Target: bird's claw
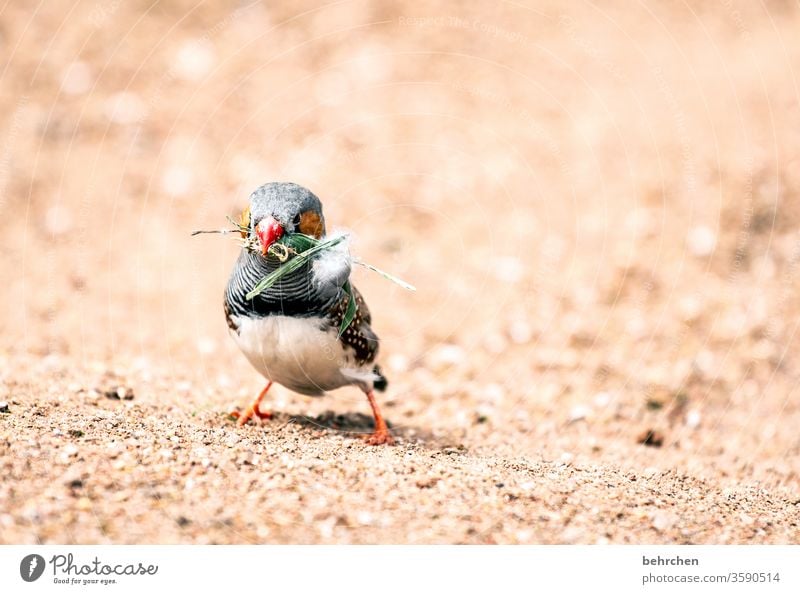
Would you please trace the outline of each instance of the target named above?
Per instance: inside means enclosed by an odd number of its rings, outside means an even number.
[[[374,433],[366,437],[365,440],[368,445],[393,445],[395,442],[394,438],[391,435],[388,430],[376,430]]]
[[[271,411],[261,412],[257,406],[251,405],[243,412],[235,410],[228,414],[237,421],[237,426],[241,427],[248,423],[249,420],[255,417],[259,419],[271,419],[273,415]]]

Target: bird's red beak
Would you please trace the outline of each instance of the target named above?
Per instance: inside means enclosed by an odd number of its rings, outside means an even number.
[[[266,255],[269,248],[274,242],[281,238],[284,233],[284,229],[280,225],[272,216],[266,216],[261,220],[257,226],[256,232],[262,246],[262,254]]]

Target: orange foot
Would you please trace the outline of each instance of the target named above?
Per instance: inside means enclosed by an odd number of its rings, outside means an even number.
[[[395,443],[393,438],[390,433],[387,424],[382,416],[375,400],[373,391],[369,390],[366,394],[374,416],[375,424],[375,432],[366,438],[366,443],[370,445],[391,445]]]
[[[377,430],[372,434],[366,437],[365,441],[369,445],[392,445],[396,442],[387,429],[382,430]]]
[[[237,426],[242,427],[251,419],[255,417],[259,419],[272,419],[272,412],[268,411],[262,412],[260,409],[260,403],[268,391],[272,384],[270,381],[265,388],[260,393],[254,401],[241,413],[237,410],[230,413],[230,416],[237,420]]]
[[[237,426],[242,426],[255,417],[259,419],[271,419],[273,415],[271,411],[261,411],[253,404],[249,405],[243,413],[237,410],[231,411],[230,416],[237,420]]]

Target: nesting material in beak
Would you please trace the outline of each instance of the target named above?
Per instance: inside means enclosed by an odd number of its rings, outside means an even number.
[[[261,220],[257,226],[256,232],[261,243],[262,249],[262,255],[266,255],[270,246],[283,236],[284,232],[283,227],[271,216],[266,216]]]

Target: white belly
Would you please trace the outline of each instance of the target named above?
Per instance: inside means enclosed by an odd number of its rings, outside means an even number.
[[[253,366],[266,378],[297,392],[308,395],[322,395],[325,391],[356,383],[370,389],[375,377],[369,370],[356,369],[352,356],[345,351],[334,328],[321,330],[323,321],[319,318],[299,318],[284,316],[269,316],[258,319],[237,316],[234,320],[238,326],[238,332],[231,332],[234,340]]]

